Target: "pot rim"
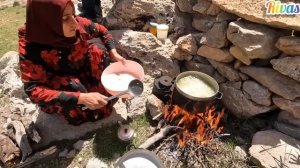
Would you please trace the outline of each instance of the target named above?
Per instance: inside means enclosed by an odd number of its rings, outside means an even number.
[[[219,85],[216,80],[207,74],[201,72],[195,71],[185,71],[187,72],[180,73],[176,78],[175,83],[175,87],[179,93],[188,98],[189,99],[196,101],[206,101],[214,99],[220,93],[219,90]],[[184,77],[190,75],[194,76],[203,81],[205,81],[205,83],[207,83],[215,90],[215,94],[213,96],[209,97],[196,97],[188,94],[182,91],[177,85],[178,81]],[[205,79],[207,80],[202,80]]]

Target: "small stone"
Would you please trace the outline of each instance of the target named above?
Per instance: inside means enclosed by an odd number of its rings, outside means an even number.
[[[206,1],[198,1],[198,3],[193,6],[193,10],[202,14],[206,14],[207,9],[208,10],[212,3],[205,0]]]
[[[171,56],[171,58],[178,60],[185,60],[190,61],[193,57],[192,55],[187,52],[184,51],[176,45],[177,46],[174,46],[172,47],[173,53]]]
[[[193,34],[188,34],[188,35],[180,37],[177,41],[176,44],[181,50],[185,52],[190,54],[191,55],[196,55],[197,53],[197,44],[195,38],[191,35]]]
[[[78,161],[80,164],[83,160],[83,158],[79,157],[78,160]]]
[[[192,26],[196,29],[202,32],[206,32],[210,30],[213,26],[215,22],[216,17],[207,15],[196,15],[193,19]]]
[[[241,146],[236,146],[234,150],[241,158],[246,158],[247,157],[247,153],[245,147]]]
[[[234,62],[234,69],[238,70],[240,67],[244,65],[241,61],[237,60]]]
[[[219,62],[212,60],[209,59],[210,64],[223,76],[225,77],[230,81],[240,81],[241,79],[238,71],[233,68],[230,64],[227,64]]]
[[[97,158],[92,158],[90,159],[89,159],[87,164],[86,167],[87,168],[108,168],[108,165],[102,161]]]
[[[80,140],[78,141],[77,142],[73,144],[73,148],[79,151],[82,150],[83,146],[84,148],[84,141]]]
[[[160,118],[160,117],[162,113],[162,111],[161,111],[164,104],[163,102],[154,95],[151,95],[147,97],[147,99],[146,106],[148,110],[149,110],[153,120]]]
[[[239,74],[240,78],[244,81],[249,79],[249,77],[243,73],[239,72]]]
[[[72,150],[67,154],[66,158],[71,159],[69,158],[74,158],[76,154],[76,151],[74,149]]]
[[[244,64],[249,65],[251,64],[251,61],[247,55],[243,53],[243,51],[236,46],[232,46],[229,51],[230,51],[231,55],[235,57],[237,59],[244,63]]]
[[[198,55],[207,58],[217,61],[226,63],[231,62],[234,60],[234,57],[230,54],[228,49],[220,49],[211,47],[204,45],[203,45],[198,49],[197,54]]]
[[[217,5],[213,4],[212,3],[208,9],[207,8],[206,14],[211,15],[218,15],[221,11],[221,10]]]
[[[63,151],[59,153],[59,157],[67,158],[66,157],[68,153],[68,150],[66,149],[64,150]]]

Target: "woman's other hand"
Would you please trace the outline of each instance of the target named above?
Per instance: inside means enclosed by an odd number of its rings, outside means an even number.
[[[126,59],[121,56],[116,50],[117,49],[112,49],[109,53],[113,60],[123,62],[121,63],[125,63],[125,61]]]
[[[91,110],[99,109],[107,105],[107,100],[106,102],[107,97],[97,92],[93,92],[89,93],[80,93],[79,99],[78,100],[78,104],[80,104],[84,105]]]

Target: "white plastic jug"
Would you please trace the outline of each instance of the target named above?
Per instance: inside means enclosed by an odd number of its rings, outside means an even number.
[[[161,40],[165,40],[167,38],[168,34],[169,26],[165,24],[160,24],[158,25],[157,26],[157,38]]]

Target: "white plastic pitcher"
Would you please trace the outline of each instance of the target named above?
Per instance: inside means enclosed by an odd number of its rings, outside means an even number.
[[[160,24],[158,25],[157,26],[157,38],[161,40],[165,40],[167,38],[168,34],[169,26],[165,24]]]

